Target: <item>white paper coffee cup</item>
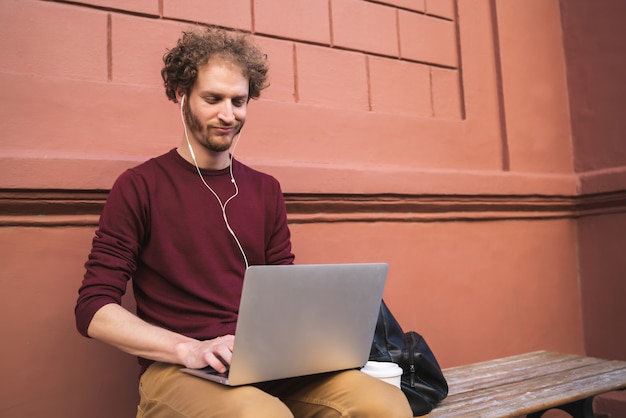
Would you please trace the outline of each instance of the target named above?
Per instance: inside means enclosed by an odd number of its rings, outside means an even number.
[[[368,361],[362,369],[361,367],[361,371],[371,376],[379,379],[396,386],[400,388],[401,376],[403,372],[402,368],[395,363],[389,362],[384,362]]]

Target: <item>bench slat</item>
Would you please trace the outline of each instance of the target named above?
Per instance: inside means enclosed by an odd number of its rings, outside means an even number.
[[[468,370],[470,369],[476,371],[487,369],[493,369],[500,366],[510,365],[522,362],[545,360],[557,360],[561,358],[574,357],[580,357],[573,354],[563,354],[541,350],[532,352],[500,358],[464,365],[446,368],[446,373],[454,373],[458,371]]]
[[[446,369],[444,373],[450,385],[450,395],[426,417],[513,417],[539,411],[590,397],[597,394],[617,389],[626,388],[626,362],[605,360],[574,355],[544,352],[536,352],[523,355]]]
[[[557,373],[561,371],[585,367],[604,362],[604,360],[594,358],[573,356],[553,361],[549,359],[542,359],[539,361],[526,361],[515,365],[515,367],[505,366],[500,366],[489,371],[483,370],[474,374],[471,370],[463,372],[463,375],[451,376],[446,375],[450,387],[454,389],[454,393],[461,393],[474,390],[477,387],[488,387],[495,384],[499,385],[518,382],[548,374]]]
[[[545,364],[556,363],[576,359],[582,357],[572,354],[562,354],[544,351],[538,351],[530,353],[502,358],[466,365],[453,367],[445,369],[446,375],[452,378],[459,376],[484,375],[486,376],[496,371],[503,369],[509,370],[522,369],[537,364]]]

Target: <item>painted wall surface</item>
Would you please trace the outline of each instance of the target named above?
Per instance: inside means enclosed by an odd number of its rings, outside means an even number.
[[[626,35],[626,29],[623,24],[626,18],[626,4],[618,0],[612,0],[596,3],[577,0],[561,2],[564,37],[564,48],[568,63],[567,72],[572,120],[572,136],[575,153],[575,170],[579,173],[581,194],[589,196],[588,201],[613,201],[614,208],[599,215],[581,219],[579,223],[579,258],[586,350],[593,355],[626,359],[626,339],[623,326],[626,321],[626,306],[623,302],[626,288],[623,251],[625,247],[626,227],[623,208],[623,192],[626,188],[626,143],[624,139],[626,103],[626,84],[623,75],[626,70],[626,47],[622,41]]]
[[[249,109],[249,118],[235,157],[278,178],[284,189],[297,263],[387,261],[391,269],[384,297],[405,328],[422,332],[444,367],[541,349],[626,359],[626,338],[621,331],[626,315],[622,301],[625,267],[620,250],[626,243],[626,162],[622,144],[624,97],[624,6],[621,0],[237,0],[46,1],[40,0],[0,0],[0,47],[7,52],[0,57],[0,205],[1,285],[6,299],[0,310],[4,357],[12,359],[0,389],[0,415],[15,417],[133,417],[137,400],[136,359],[78,335],[74,328],[73,306],[100,209],[112,182],[124,169],[177,146],[182,134],[177,106],[167,101],[160,80],[161,56],[192,23],[215,24],[251,32],[269,57],[271,86]]]
[[[599,170],[614,169],[622,174],[618,176],[623,179],[626,165],[626,147],[624,147],[623,115],[626,110],[626,84],[623,80],[623,75],[626,70],[626,46],[621,40],[626,32],[623,24],[626,13],[626,4],[618,0],[612,0],[595,3],[586,1],[575,0],[570,2],[562,1],[565,52],[568,60],[567,76],[570,87],[573,139],[576,151],[575,168],[577,172],[591,172]],[[611,15],[616,15],[612,20],[606,17]]]
[[[503,161],[508,148],[502,134],[503,128],[496,61],[494,11],[489,1],[455,3],[449,0],[381,4],[360,0],[327,2],[247,1],[232,2],[215,15],[207,2],[164,2],[153,10],[127,10],[113,2],[108,9],[59,2],[2,0],[3,37],[1,46],[17,52],[14,58],[0,61],[1,81],[8,89],[1,108],[5,131],[0,158],[4,172],[0,186],[8,188],[107,189],[122,169],[177,145],[180,133],[178,108],[164,99],[160,77],[161,57],[192,20],[254,30],[270,58],[272,84],[263,100],[253,103],[244,141],[237,156],[282,178],[287,193],[516,193],[575,194],[575,180],[561,165],[556,176],[537,169],[534,177],[509,169]],[[37,135],[27,135],[32,129],[31,118],[37,116]],[[49,23],[54,20],[67,22],[62,29]],[[377,177],[376,181],[361,181],[360,176]],[[321,173],[322,183],[309,173]]]
[[[580,245],[580,274],[582,279],[581,288],[586,347],[587,353],[608,358],[624,358],[626,350],[623,342],[624,328],[626,317],[626,309],[624,305],[624,295],[626,295],[626,281],[623,274],[626,267],[626,261],[624,255],[624,234],[626,230],[626,216],[622,213],[618,214],[591,217],[581,220],[579,225]]]
[[[0,324],[3,334],[2,354],[6,377],[0,384],[0,415],[4,417],[131,417],[135,415],[137,400],[137,362],[135,358],[77,334],[73,321],[73,307],[76,297],[76,280],[84,274],[81,260],[85,258],[85,247],[89,247],[93,234],[93,228],[69,227],[2,227],[0,231],[2,273],[0,279],[3,295]]]

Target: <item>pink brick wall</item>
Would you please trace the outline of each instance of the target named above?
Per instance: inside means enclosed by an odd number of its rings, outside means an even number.
[[[115,13],[110,15],[111,37],[110,35],[111,57],[110,63],[111,69],[111,80],[114,84],[147,85],[159,87],[163,84],[159,71],[154,71],[162,66],[162,58],[169,48],[174,46],[182,31],[188,28],[188,24],[165,20],[148,19],[132,15]]]
[[[124,0],[84,0],[79,3],[108,8],[121,11],[133,12],[151,15],[160,17],[161,13],[158,0],[134,0],[131,2]]]
[[[0,25],[4,34],[0,38],[0,47],[11,54],[3,57],[0,61],[0,70],[5,73],[42,78],[62,78],[105,82],[107,78],[107,14],[85,7],[78,7],[49,2],[33,1],[3,0],[0,4]]]
[[[457,67],[457,56],[456,33],[454,23],[446,20],[435,19],[426,15],[404,11],[399,11],[399,27],[401,56],[407,59],[436,64],[449,67]],[[436,38],[437,42],[433,42]]]
[[[368,99],[366,59],[363,54],[347,51],[340,51],[322,47],[301,44],[296,47],[296,57],[298,68],[315,68],[315,71],[303,71],[298,73],[297,77],[298,101],[305,104],[313,104],[337,108],[348,108],[360,110],[369,110]]]
[[[246,30],[252,29],[252,9],[250,0],[231,0],[227,1],[213,0],[163,0],[163,10],[162,17],[165,19],[177,19],[191,22],[206,23],[222,26]]]
[[[379,57],[370,57],[369,64],[371,106],[372,110],[382,112],[391,112],[401,114],[428,117],[433,116],[432,95],[432,87],[430,77],[430,70],[428,66]]]
[[[365,2],[360,0],[333,1],[332,15],[333,29],[333,44],[338,47],[346,48],[394,57],[399,57],[398,44],[397,10],[389,6]]]
[[[456,15],[455,0],[425,0],[425,9],[427,14],[437,16],[443,17],[451,20],[455,20]],[[412,0],[404,0],[403,2],[408,4]],[[417,10],[422,10],[420,9],[414,9]]]
[[[46,184],[36,173],[20,172],[13,176],[0,176],[0,187],[54,186],[68,181],[49,157],[55,153],[73,154],[78,171],[88,169],[94,162],[99,171],[95,183],[88,183],[88,178],[74,180],[84,188],[107,188],[115,177],[106,166],[117,167],[122,161],[136,161],[174,145],[179,131],[177,109],[164,102],[160,78],[161,58],[183,30],[195,23],[220,25],[255,32],[259,44],[266,48],[271,66],[271,86],[261,100],[291,104],[286,113],[295,121],[299,113],[307,114],[311,105],[337,109],[338,123],[351,124],[354,135],[377,136],[376,132],[360,130],[354,111],[382,114],[394,113],[416,118],[458,120],[462,117],[461,76],[457,67],[457,44],[453,1],[398,1],[375,2],[360,0],[236,0],[227,2],[202,0],[142,1],[132,2],[93,0],[77,4],[58,1],[2,0],[0,4],[1,47],[16,54],[0,59],[0,75],[5,83],[15,86],[35,86],[18,98],[0,100],[0,109],[5,135],[0,150],[0,160],[6,168],[37,162],[48,171]],[[19,116],[36,110],[42,124],[39,129],[48,138],[44,143],[28,133],[30,121]],[[298,156],[291,149],[282,158],[294,158],[316,164],[324,160],[323,153]],[[263,160],[282,157],[275,152],[282,148],[279,137],[276,147],[251,157]],[[310,127],[312,134],[322,137],[329,134],[321,125]],[[150,140],[127,141],[148,135]]]
[[[254,31],[261,35],[267,35],[325,45],[331,45],[331,24],[329,16],[329,0],[254,0]]]

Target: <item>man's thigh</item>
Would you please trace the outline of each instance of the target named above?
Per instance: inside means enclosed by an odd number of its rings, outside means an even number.
[[[140,402],[138,409],[137,418],[201,418],[224,417],[253,417],[292,418],[293,416],[285,404],[277,398],[253,386],[230,387],[208,381],[180,372],[180,366],[171,365],[162,363],[155,363],[142,375],[139,388],[140,394]]]
[[[365,374],[357,370],[348,371],[296,378],[273,382],[264,383],[259,385],[263,390],[280,398],[291,410],[295,417],[299,418],[320,417],[330,418],[335,417],[368,417],[407,418],[412,417],[412,412],[405,396],[400,389],[390,384]]]

